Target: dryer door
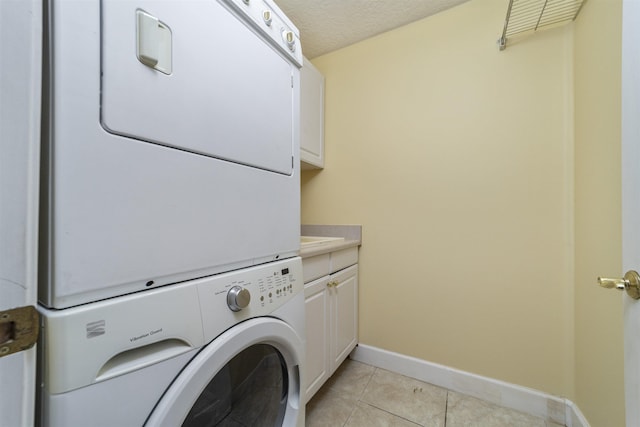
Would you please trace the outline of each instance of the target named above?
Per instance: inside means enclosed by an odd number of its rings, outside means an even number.
[[[104,128],[111,133],[136,139],[287,175],[292,174],[293,164],[295,99],[294,76],[298,68],[252,28],[244,15],[235,14],[217,1],[182,2],[150,0],[102,0],[102,15],[101,120]],[[144,17],[156,23],[152,27],[160,39],[157,43],[167,48],[167,68],[157,69],[147,63],[139,56],[146,37]]]
[[[304,426],[304,407],[300,399],[300,365],[303,359],[303,342],[291,327],[279,320],[271,318],[257,318],[242,323],[222,334],[202,350],[185,368],[168,389],[146,422],[146,426],[183,426],[187,427],[228,425],[275,426]]]

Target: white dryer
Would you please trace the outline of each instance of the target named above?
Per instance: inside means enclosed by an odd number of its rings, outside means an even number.
[[[153,0],[45,0],[45,29],[42,204],[40,301],[44,306],[60,309],[297,255],[299,247],[299,113],[301,50],[297,29],[271,0],[201,0],[179,1]]]
[[[54,427],[83,426],[108,427],[145,426],[304,426],[304,404],[301,400],[304,368],[304,297],[301,261],[298,257],[282,261],[59,311],[42,308],[43,324],[40,360],[43,366],[38,415],[41,425]]]

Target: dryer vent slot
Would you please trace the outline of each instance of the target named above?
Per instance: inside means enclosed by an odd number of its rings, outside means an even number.
[[[96,382],[102,381],[111,378],[146,367],[190,351],[192,348],[187,342],[177,339],[168,339],[139,347],[124,351],[110,358],[100,369],[96,377]]]

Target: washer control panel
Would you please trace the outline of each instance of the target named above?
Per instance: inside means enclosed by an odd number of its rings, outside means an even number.
[[[44,327],[41,333],[42,343],[56,343],[41,346],[46,362],[43,372],[47,391],[52,394],[64,393],[127,373],[206,345],[226,330],[243,321],[253,317],[270,316],[278,317],[278,309],[304,309],[304,289],[301,257],[288,259],[172,285],[62,310],[48,309],[38,305]]]
[[[270,315],[304,290],[301,258],[297,257],[277,262],[274,262],[250,268],[198,280],[198,290],[205,333],[205,339],[212,339],[224,330],[245,319]]]

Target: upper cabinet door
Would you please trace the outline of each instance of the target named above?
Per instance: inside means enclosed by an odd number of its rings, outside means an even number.
[[[301,121],[301,130],[300,143],[301,151],[300,155],[303,169],[320,168],[324,168],[324,87],[325,83],[324,76],[304,57],[300,76],[301,80],[301,109],[300,113]]]

